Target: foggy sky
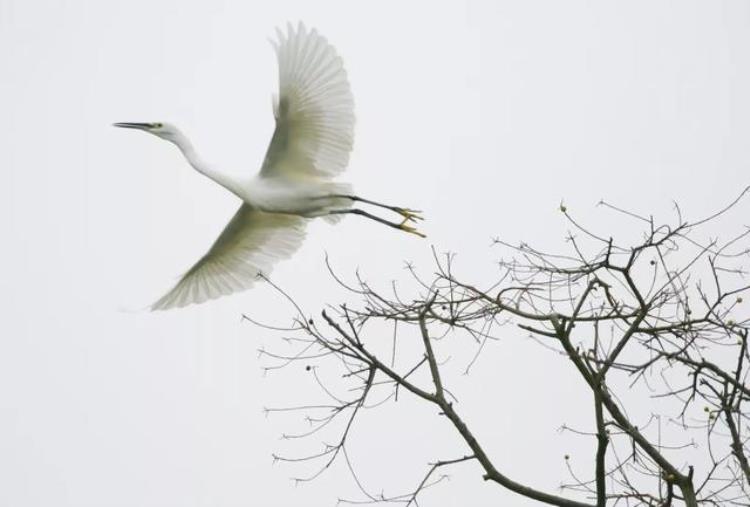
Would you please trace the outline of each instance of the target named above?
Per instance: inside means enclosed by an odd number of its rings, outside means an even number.
[[[336,466],[314,483],[294,487],[297,467],[272,463],[272,452],[309,448],[280,441],[281,433],[304,428],[304,420],[264,416],[263,407],[313,401],[308,376],[298,367],[264,376],[257,348],[277,346],[279,337],[240,320],[243,311],[272,323],[288,323],[292,312],[268,285],[200,306],[162,313],[143,312],[209,246],[239,204],[236,198],[190,169],[173,146],[146,135],[111,128],[116,121],[169,121],[181,126],[207,161],[245,173],[258,170],[273,128],[271,101],[277,78],[275,56],[268,40],[276,26],[300,20],[324,33],[343,57],[354,93],[357,119],[355,145],[347,178],[363,196],[424,210],[426,241],[351,216],[334,227],[315,222],[301,251],[274,271],[273,280],[290,292],[311,315],[346,297],[331,281],[323,263],[326,252],[339,273],[352,276],[357,268],[369,280],[386,286],[393,279],[409,284],[403,262],[410,261],[429,274],[433,247],[458,252],[457,267],[465,279],[488,283],[496,272],[491,237],[562,248],[567,227],[557,209],[561,200],[596,227],[607,228],[612,218],[594,205],[602,198],[662,217],[670,216],[674,199],[690,217],[702,216],[731,200],[750,180],[750,4],[743,1],[630,1],[308,2],[50,1],[0,0],[0,214],[2,277],[0,332],[0,506],[250,506],[334,505],[338,497],[356,498],[357,488],[344,466]],[[590,444],[556,432],[564,422],[590,424],[590,400],[567,363],[510,334],[486,350],[470,377],[455,376],[467,420],[502,470],[514,479],[554,493],[566,476],[563,454],[590,460]],[[360,421],[351,454],[368,489],[395,494],[413,489],[433,460],[466,452],[432,410],[406,399]],[[482,480],[478,465],[468,463],[451,471],[453,478],[424,494],[423,505],[533,505]]]

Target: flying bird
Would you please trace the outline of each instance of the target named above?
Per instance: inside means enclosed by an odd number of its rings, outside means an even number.
[[[177,145],[193,168],[239,197],[243,203],[205,255],[196,262],[170,291],[151,306],[151,310],[163,310],[203,302],[250,288],[260,275],[268,275],[276,261],[290,257],[300,246],[304,238],[306,221],[320,216],[333,224],[345,214],[356,214],[397,229],[424,237],[412,224],[423,219],[418,211],[380,203],[354,195],[350,185],[333,180],[347,167],[353,143],[354,116],[353,98],[342,60],[330,43],[314,29],[308,31],[301,22],[295,29],[290,23],[286,33],[277,29],[278,40],[272,42],[277,53],[279,76],[279,93],[274,99],[275,129],[260,170],[256,175],[241,179],[226,174],[206,162],[198,155],[189,139],[175,126],[166,122],[144,123],[114,123],[116,127],[141,130]],[[355,206],[369,205],[388,210],[400,216],[396,222],[386,219]]]

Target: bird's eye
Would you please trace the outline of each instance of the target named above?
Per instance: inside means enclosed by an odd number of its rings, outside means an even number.
[[[153,127],[158,129],[163,127],[163,124],[161,123],[155,123],[154,122]]]

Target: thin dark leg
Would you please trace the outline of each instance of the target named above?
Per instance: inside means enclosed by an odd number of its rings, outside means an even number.
[[[414,222],[425,219],[420,215],[421,211],[395,206],[385,204],[359,197],[359,196],[343,194],[334,194],[326,197],[343,198],[356,202],[360,202],[368,204],[392,211],[402,216],[404,220],[403,223],[410,221]]]
[[[353,208],[353,209],[332,210],[328,214],[353,214],[360,215],[390,227],[423,237],[427,237],[425,235],[419,232],[414,228],[405,224],[405,221],[401,223],[392,222],[372,214],[360,209]]]

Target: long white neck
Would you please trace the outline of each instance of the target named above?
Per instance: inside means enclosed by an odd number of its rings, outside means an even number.
[[[195,170],[222,186],[241,198],[243,184],[231,176],[216,169],[200,157],[187,137],[180,133],[171,140],[181,151],[187,160]]]

